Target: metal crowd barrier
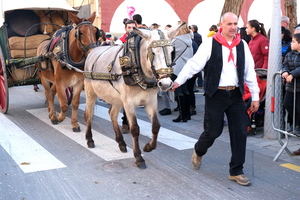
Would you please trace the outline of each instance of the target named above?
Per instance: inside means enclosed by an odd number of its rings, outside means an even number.
[[[285,89],[284,83],[281,77],[281,72],[276,72],[278,73],[275,73],[272,79],[272,95],[271,104],[272,126],[274,130],[278,133],[278,141],[281,146],[280,150],[278,152],[274,158],[273,161],[277,161],[277,160],[281,154],[285,151],[290,155],[292,155],[291,151],[288,148],[289,138],[292,137],[299,137],[293,134],[293,133],[295,129],[295,122],[296,94],[296,79],[294,79],[294,88],[293,115],[293,119],[292,132],[287,132],[288,123],[287,122],[287,111],[285,111],[283,104],[284,93]]]

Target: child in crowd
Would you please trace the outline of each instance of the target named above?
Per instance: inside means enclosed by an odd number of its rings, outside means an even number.
[[[291,126],[291,129],[286,131],[291,132],[292,130],[295,135],[300,136],[300,81],[300,33],[294,35],[292,40],[291,47],[292,51],[288,52],[285,57],[283,64],[282,78],[286,81],[286,92],[284,98],[284,106],[286,109],[288,113],[288,122]],[[293,112],[295,110],[295,128],[293,131]],[[294,94],[294,82],[296,79],[296,94]],[[296,95],[296,99],[295,108],[294,107],[294,95]]]

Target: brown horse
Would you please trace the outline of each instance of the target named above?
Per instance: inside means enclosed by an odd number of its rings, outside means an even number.
[[[157,30],[142,30],[135,29],[125,46],[107,46],[94,48],[89,54],[86,60],[85,67],[85,81],[86,105],[85,116],[87,124],[86,136],[88,148],[93,148],[95,145],[92,136],[92,121],[95,102],[98,97],[111,105],[109,112],[119,148],[122,152],[126,152],[127,148],[118,124],[117,119],[120,109],[124,107],[129,123],[130,130],[133,138],[133,150],[136,161],[136,165],[140,168],[146,168],[145,162],[141,155],[138,138],[139,138],[139,128],[135,112],[136,106],[144,106],[147,113],[152,124],[152,139],[145,146],[143,150],[149,152],[156,148],[158,134],[160,127],[159,121],[157,115],[157,95],[158,89],[167,90],[172,84],[170,77],[172,70],[172,64],[171,53],[174,49],[169,40],[165,39],[163,33]]]
[[[57,124],[65,119],[65,114],[68,108],[66,92],[66,88],[73,87],[72,109],[71,120],[73,132],[80,132],[80,127],[77,120],[80,95],[83,88],[84,81],[83,73],[76,69],[78,68],[83,70],[84,63],[88,52],[97,45],[97,37],[98,29],[94,26],[92,24],[95,18],[95,12],[89,19],[80,19],[74,13],[69,13],[69,18],[75,25],[64,27],[56,32],[50,41],[45,41],[40,44],[37,52],[38,56],[43,55],[46,57],[46,61],[41,62],[39,75],[40,75],[41,82],[45,89],[45,95],[48,102],[48,106],[49,118],[53,124]],[[57,94],[61,110],[57,118],[54,106],[54,95]],[[62,39],[66,37],[66,40]]]

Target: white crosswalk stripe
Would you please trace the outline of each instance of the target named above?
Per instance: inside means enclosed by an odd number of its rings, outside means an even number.
[[[3,148],[12,158],[18,165],[24,173],[34,172],[55,169],[67,167],[63,163],[56,158],[44,148],[29,136],[20,128],[4,115],[0,113],[0,144]],[[41,108],[37,109],[26,110],[38,119],[57,130],[69,138],[82,146],[99,157],[107,161],[111,161],[129,158],[133,158],[132,148],[127,148],[128,152],[124,153],[120,152],[116,141],[94,130],[93,131],[93,137],[95,141],[96,147],[92,149],[87,148],[84,130],[79,133],[75,133],[71,130],[70,119],[67,117],[62,123],[55,125],[52,124],[48,117],[47,108]],[[158,141],[166,145],[179,150],[192,149],[196,141],[195,139],[168,129],[161,127],[159,134]],[[152,131],[151,123],[138,119],[138,123],[140,127],[141,134],[150,138],[152,136],[151,129]],[[109,121],[111,120],[108,114],[108,108],[102,106],[96,105],[94,115]],[[79,108],[83,111],[85,108],[85,104],[81,104]],[[82,130],[86,129],[86,125],[80,124]],[[122,115],[120,115],[118,121],[120,125]],[[27,148],[23,148],[25,144]]]
[[[49,170],[54,169],[67,167],[57,159],[50,153],[34,140],[30,137],[20,128],[6,117],[4,114],[0,114],[0,144],[4,149],[12,158],[25,174],[26,173]]]
[[[174,148],[178,150],[182,150],[189,149],[193,148],[197,140],[193,138],[186,136],[171,130],[161,127],[159,132],[158,141],[169,146]],[[140,127],[141,134],[146,136],[148,137],[152,137],[152,130],[151,123],[138,119],[138,123]],[[108,108],[99,105],[95,105],[94,114],[96,116],[110,121],[110,117],[108,113]],[[84,110],[85,110],[85,104],[80,104],[79,109]],[[121,115],[119,115],[118,122],[120,125],[122,124]]]
[[[123,153],[119,151],[118,145],[115,140],[112,139],[94,130],[93,131],[93,138],[95,142],[96,147],[94,148],[88,148],[86,142],[85,135],[84,131],[82,131],[78,133],[74,133],[71,128],[71,119],[67,117],[63,122],[56,125],[52,124],[48,117],[48,113],[46,108],[39,108],[41,109],[37,109],[27,110],[27,111],[32,114],[39,119],[68,137],[93,153],[105,160],[108,161],[123,159],[129,158],[133,158],[133,154],[131,149],[127,147],[127,153]],[[86,126],[82,124],[80,124],[81,129],[86,131]]]

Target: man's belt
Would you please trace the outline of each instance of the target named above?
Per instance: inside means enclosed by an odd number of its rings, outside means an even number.
[[[234,90],[238,87],[234,86],[219,86],[218,89],[222,90],[231,91],[229,90]]]

